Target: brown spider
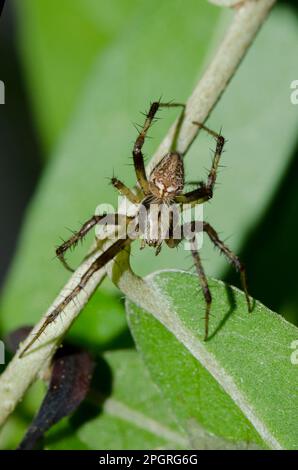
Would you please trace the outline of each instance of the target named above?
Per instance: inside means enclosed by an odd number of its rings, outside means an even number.
[[[182,240],[187,238],[191,245],[191,251],[206,303],[205,314],[205,332],[204,339],[208,339],[208,331],[209,319],[212,297],[201,261],[196,242],[196,232],[201,231],[206,232],[212,242],[227,258],[239,272],[249,311],[251,311],[251,304],[247,287],[245,268],[239,259],[219,238],[216,232],[209,223],[203,222],[198,226],[195,221],[182,225],[182,237],[174,238],[175,224],[173,215],[171,212],[166,226],[162,227],[160,216],[162,208],[166,207],[171,209],[178,206],[181,210],[185,204],[200,204],[212,199],[220,159],[225,142],[224,137],[197,122],[192,123],[205,130],[216,139],[216,149],[213,157],[211,169],[205,183],[199,183],[197,188],[189,192],[183,193],[184,185],[184,166],[181,154],[175,150],[178,135],[184,116],[185,105],[178,103],[169,103],[153,102],[148,112],[142,129],[139,133],[133,148],[133,161],[138,184],[136,194],[117,178],[112,178],[111,182],[115,188],[133,204],[138,206],[137,215],[133,217],[123,216],[119,214],[107,215],[93,215],[72,237],[57,248],[56,253],[58,257],[67,269],[71,270],[65,260],[64,255],[69,248],[74,246],[97,224],[109,223],[126,225],[126,236],[115,241],[105,251],[101,252],[82,277],[77,285],[49,315],[37,333],[22,352],[20,357],[29,349],[50,323],[52,323],[70,302],[75,299],[95,272],[103,267],[136,238],[143,236],[142,248],[147,244],[154,247],[158,255],[163,241],[171,248],[176,247]],[[156,113],[160,107],[181,107],[182,111],[178,122],[170,151],[162,159],[147,178],[142,150],[147,133],[154,120]],[[153,203],[158,209],[158,218],[153,221],[150,214],[150,210]],[[140,216],[140,208],[147,209],[145,218]],[[135,229],[134,237],[129,227],[132,222]],[[151,236],[152,229],[156,232]]]

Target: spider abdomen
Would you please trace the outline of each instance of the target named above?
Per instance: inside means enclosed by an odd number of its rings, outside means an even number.
[[[148,206],[142,205],[139,211],[138,218],[139,236],[143,239],[144,243],[152,247],[158,248],[157,254],[159,253],[162,242],[170,238],[172,230],[173,221],[177,222],[180,212],[175,204],[169,203],[152,202]]]

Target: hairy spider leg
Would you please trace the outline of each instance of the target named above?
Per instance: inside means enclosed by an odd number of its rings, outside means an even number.
[[[248,292],[248,288],[246,270],[244,264],[240,261],[239,257],[230,250],[224,242],[220,240],[216,231],[209,223],[203,221],[203,228],[204,232],[206,232],[210,239],[213,243],[233,266],[240,274],[240,277],[243,290],[245,294],[248,310],[250,313],[252,310],[252,305],[250,297]]]
[[[197,122],[193,122],[198,126],[216,138],[217,143],[216,148],[212,162],[212,165],[206,183],[200,185],[200,187],[184,194],[179,195],[175,197],[175,202],[184,204],[197,203],[202,203],[212,198],[217,175],[217,171],[219,166],[220,158],[222,154],[225,142],[225,140],[223,136],[213,131],[202,124]]]
[[[205,301],[205,313],[204,317],[205,321],[205,326],[204,341],[208,340],[209,326],[209,319],[212,301],[212,296],[209,288],[208,283],[201,260],[197,246],[196,233],[198,233],[198,228],[195,221],[181,225],[181,229],[182,238],[178,239],[173,239],[173,233],[170,232],[170,239],[165,240],[167,245],[171,248],[175,248],[181,243],[183,239],[189,240],[191,248],[191,252],[196,270],[199,280],[200,285],[202,289]],[[192,236],[190,237],[185,235],[189,234],[189,230],[191,230]],[[200,223],[200,230],[202,230],[202,226]]]
[[[127,238],[118,240],[113,244],[96,259],[82,276],[77,286],[73,289],[69,295],[67,295],[61,303],[49,313],[45,320],[37,332],[22,351],[19,356],[21,359],[28,350],[34,344],[49,325],[54,322],[61,312],[65,309],[68,304],[78,296],[80,292],[84,289],[88,282],[95,272],[102,268],[110,261],[123,249],[131,243],[131,240],[128,236]]]
[[[197,246],[197,242],[195,236],[191,241],[191,252],[194,262],[196,270],[203,293],[206,305],[205,310],[205,326],[204,341],[208,340],[209,328],[209,319],[212,301],[212,296],[209,287],[207,279],[201,260]]]
[[[70,267],[66,261],[64,256],[67,251],[73,246],[77,244],[79,240],[83,239],[84,237],[104,216],[94,215],[83,224],[79,231],[76,232],[67,240],[56,249],[56,255],[62,263],[65,268],[73,273],[75,271]]]
[[[144,159],[142,148],[144,144],[147,133],[153,122],[156,114],[159,108],[164,107],[168,108],[177,107],[182,107],[183,110],[179,119],[176,128],[173,140],[171,147],[171,151],[173,151],[176,144],[177,138],[183,119],[185,105],[180,103],[163,103],[159,101],[152,103],[146,117],[143,127],[140,132],[135,142],[133,150],[133,154],[134,166],[137,179],[140,186],[145,196],[149,193],[149,186],[146,174]]]
[[[151,125],[156,113],[160,107],[182,107],[183,110],[179,118],[174,137],[172,147],[175,145],[180,128],[183,121],[183,117],[185,105],[180,103],[169,103],[153,102],[147,115],[142,131],[140,132],[135,144],[133,152],[135,171],[140,185],[144,193],[144,181],[147,188],[148,188],[148,184],[145,170],[143,154],[141,150],[145,140],[146,135]],[[80,230],[76,232],[72,236],[56,249],[56,255],[60,260],[65,268],[71,272],[75,272],[68,264],[65,259],[65,254],[70,248],[74,246],[87,235],[88,232],[106,216],[94,215],[84,223]],[[112,178],[111,182],[116,189],[131,202],[136,204],[140,202],[140,198],[131,191],[126,185],[116,178]]]
[[[134,194],[132,190],[126,186],[123,182],[118,179],[114,177],[111,180],[112,185],[118,190],[120,194],[128,199],[131,203],[136,204],[140,203],[141,201],[141,199],[135,194]]]
[[[178,118],[173,137],[170,149],[170,153],[180,153],[178,152],[177,151],[177,145],[178,139],[182,125],[184,120],[185,112],[185,104],[181,103],[169,102],[171,103],[160,103],[160,107],[170,108],[174,108],[178,107],[182,108],[181,112]]]
[[[65,268],[73,273],[74,271],[68,264],[65,259],[64,255],[71,247],[76,246],[79,241],[83,239],[92,228],[96,225],[101,223],[104,224],[110,224],[118,225],[120,221],[120,217],[121,218],[126,216],[119,216],[119,214],[106,214],[102,215],[94,215],[83,224],[79,231],[75,232],[72,236],[56,249],[56,255],[62,263]]]
[[[167,245],[171,248],[177,247],[181,242],[183,238],[189,240],[191,244],[191,252],[194,260],[195,266],[203,292],[206,306],[205,311],[205,329],[204,340],[208,340],[209,328],[209,319],[211,308],[212,298],[208,283],[198,251],[195,234],[199,232],[195,221],[190,222],[182,225],[181,230],[183,237],[180,239],[175,239],[171,237],[166,241]],[[199,229],[207,233],[210,239],[213,243],[234,267],[238,271],[240,272],[240,277],[247,304],[248,310],[250,313],[252,310],[252,306],[248,291],[246,272],[245,268],[239,257],[230,250],[225,243],[220,240],[216,231],[209,223],[203,222]],[[187,236],[190,232],[193,236],[191,237]]]

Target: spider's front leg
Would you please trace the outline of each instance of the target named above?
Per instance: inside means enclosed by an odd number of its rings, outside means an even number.
[[[65,268],[73,273],[74,271],[68,264],[65,259],[65,253],[72,247],[76,246],[79,241],[83,239],[94,226],[101,223],[104,224],[111,224],[118,225],[119,221],[119,217],[125,217],[118,214],[106,214],[102,215],[94,215],[84,223],[79,231],[75,232],[72,236],[56,249],[56,255],[62,263]]]
[[[174,136],[172,143],[171,150],[175,150],[176,142],[179,131],[183,120],[185,105],[180,103],[164,103],[157,101],[151,104],[149,111],[146,115],[146,118],[143,126],[135,142],[133,150],[133,156],[135,172],[137,177],[138,182],[144,194],[147,195],[149,192],[149,184],[147,178],[145,167],[144,158],[142,151],[142,148],[144,144],[147,133],[153,122],[156,114],[159,108],[163,107],[168,108],[174,108],[178,107],[182,108],[182,112],[177,124]]]
[[[225,138],[221,135],[213,131],[202,124],[197,122],[194,122],[197,126],[203,129],[211,135],[216,138],[216,150],[215,150],[211,168],[206,183],[202,183],[199,188],[184,194],[176,196],[175,202],[185,204],[198,203],[202,203],[212,198],[218,170],[221,155],[222,155],[225,142]]]
[[[225,143],[225,138],[220,134],[215,132],[204,125],[200,123],[196,122],[194,122],[198,127],[204,130],[211,135],[216,138],[216,150],[215,150],[211,169],[208,175],[206,186],[209,190],[211,193],[211,198],[213,194],[213,192],[214,186],[216,181],[217,173],[219,165],[220,158],[223,152],[223,150]]]

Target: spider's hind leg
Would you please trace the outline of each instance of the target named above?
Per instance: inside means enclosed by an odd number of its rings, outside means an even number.
[[[213,227],[209,224],[207,222],[203,222],[203,229],[208,235],[210,239],[213,243],[225,256],[231,263],[234,267],[240,274],[241,281],[243,290],[245,294],[248,310],[250,313],[252,310],[252,306],[250,298],[248,291],[247,279],[245,267],[238,257],[229,249],[225,243],[220,240],[217,233]]]
[[[200,285],[202,289],[205,301],[205,324],[204,341],[208,340],[209,328],[209,320],[211,308],[212,300],[212,296],[208,285],[208,281],[203,267],[197,246],[196,235],[201,229],[196,229],[195,222],[183,224],[179,229],[182,230],[180,239],[174,239],[172,233],[169,239],[165,240],[166,244],[171,248],[177,247],[183,239],[189,240],[191,248],[191,252],[196,270],[199,280]],[[190,228],[193,235],[188,236]]]
[[[203,267],[199,253],[197,247],[196,238],[194,237],[191,241],[191,251],[192,255],[195,265],[196,270],[203,293],[205,301],[205,326],[204,341],[208,340],[209,328],[209,321],[210,313],[211,309],[212,297],[208,284],[207,278]]]

